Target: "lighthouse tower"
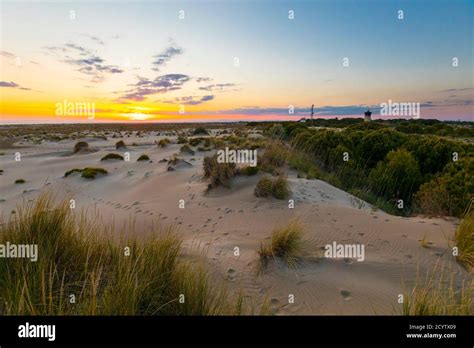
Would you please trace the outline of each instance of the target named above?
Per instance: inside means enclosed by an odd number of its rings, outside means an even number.
[[[371,120],[371,116],[372,112],[368,109],[364,114],[364,121],[366,122],[370,122]]]

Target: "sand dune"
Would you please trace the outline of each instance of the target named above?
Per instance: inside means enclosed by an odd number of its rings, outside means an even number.
[[[98,208],[104,221],[113,221],[116,227],[134,218],[139,232],[157,220],[177,226],[188,256],[203,257],[210,264],[214,277],[227,283],[232,290],[243,287],[247,294],[261,301],[266,297],[270,298],[274,311],[281,314],[387,314],[400,313],[401,305],[397,303],[397,295],[403,292],[402,283],[413,284],[418,271],[422,273],[441,261],[458,280],[471,276],[455,262],[449,251],[449,242],[456,228],[456,220],[417,217],[411,218],[396,217],[375,209],[357,198],[320,180],[299,179],[290,171],[289,180],[296,208],[289,210],[287,201],[254,197],[253,191],[260,176],[238,177],[234,180],[232,189],[219,188],[206,193],[207,183],[202,180],[202,160],[206,152],[198,152],[194,155],[179,154],[180,145],[172,143],[162,149],[153,143],[161,137],[139,138],[126,138],[127,149],[115,150],[115,142],[120,139],[79,139],[33,145],[26,143],[7,148],[4,156],[0,156],[0,167],[4,172],[0,179],[0,205],[3,215],[9,215],[21,201],[32,200],[42,189],[51,189],[62,194],[74,194],[78,209]],[[365,245],[365,260],[316,258],[302,262],[295,270],[273,261],[262,275],[257,275],[257,251],[261,242],[270,236],[273,227],[282,226],[297,216],[305,226],[306,236],[317,244],[315,255],[322,252],[317,249],[335,241],[339,243],[359,243]],[[99,167],[106,169],[110,174],[91,180],[84,179],[78,173],[64,178],[64,173],[72,168]],[[131,161],[99,161],[105,154],[130,152]],[[71,151],[76,141],[87,141],[93,151],[72,155]],[[169,171],[169,163],[161,160],[172,158],[175,154],[182,159]],[[142,153],[147,153],[151,161],[136,162]],[[19,150],[23,160],[15,163],[13,154]],[[429,248],[421,247],[420,240],[425,237]],[[295,295],[295,303],[288,304],[289,294]],[[25,179],[25,184],[15,184],[15,179]],[[144,143],[149,145],[130,146],[131,142]],[[185,209],[180,208],[179,201],[184,199]],[[234,256],[235,247],[239,247],[240,255]]]

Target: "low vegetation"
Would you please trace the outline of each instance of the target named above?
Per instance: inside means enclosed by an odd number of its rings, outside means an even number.
[[[113,153],[110,153],[106,155],[101,159],[101,161],[112,160],[124,160],[124,157],[122,155]]]
[[[455,245],[458,249],[458,253],[457,260],[467,268],[471,273],[474,269],[474,210],[471,204],[469,209],[457,229],[455,236]]]
[[[170,142],[171,141],[167,138],[162,138],[164,139],[160,139],[158,143],[158,146],[161,147],[166,147]]]
[[[81,173],[81,177],[88,179],[95,179],[95,178],[98,174],[107,175],[108,171],[102,168],[87,167],[83,169],[75,168],[68,171],[64,174],[64,177],[67,177],[74,173]]]
[[[136,160],[139,161],[149,161],[150,159],[150,157],[148,155],[144,154],[143,154]]]
[[[273,173],[285,165],[288,157],[289,153],[285,146],[279,142],[270,141],[267,144],[263,153],[258,160],[259,165],[262,170],[271,173]]]
[[[263,267],[267,265],[268,261],[274,258],[281,258],[289,267],[295,267],[298,261],[308,254],[305,245],[304,234],[302,225],[297,221],[295,220],[290,222],[287,226],[273,230],[270,240],[266,242],[262,242],[258,253],[260,260],[260,262]]]
[[[474,144],[456,139],[449,139],[425,132],[421,136],[417,133],[407,133],[396,130],[400,122],[376,122],[364,123],[360,121],[338,120],[317,120],[314,124],[328,125],[342,129],[327,129],[310,128],[305,124],[291,122],[278,126],[268,126],[266,133],[274,138],[282,139],[292,146],[291,155],[287,156],[289,165],[298,171],[298,176],[322,179],[346,191],[364,194],[360,198],[391,213],[405,216],[415,213],[422,213],[428,215],[447,215],[461,217],[470,201],[474,198]],[[421,120],[416,122],[409,121],[408,125],[418,125],[426,130],[431,128],[448,129],[446,125],[435,120]],[[264,163],[270,173],[277,164],[268,158],[275,158],[264,153],[260,164]],[[456,134],[468,134],[473,126],[469,124],[461,126],[450,126]],[[268,154],[283,152],[272,149]]]
[[[126,147],[125,143],[123,143],[125,142],[121,140],[117,142],[115,146],[117,150],[120,149],[125,149]]]
[[[127,233],[127,237],[117,237],[101,222],[89,219],[84,213],[79,218],[69,209],[69,200],[59,201],[50,194],[42,193],[37,200],[21,207],[15,216],[0,224],[0,243],[24,243],[37,244],[40,255],[35,263],[26,258],[9,259],[0,263],[0,315],[229,315],[252,314],[255,307],[245,304],[243,294],[234,299],[228,295],[225,289],[211,282],[207,272],[202,264],[191,263],[180,258],[181,243],[172,227],[156,226],[142,238],[136,238],[137,233]],[[75,303],[70,303],[70,295],[75,295]]]
[[[288,197],[291,193],[289,187],[287,179],[285,175],[279,175],[275,177],[272,177],[268,175],[264,175],[258,182],[255,188],[254,192],[255,196],[260,197],[267,197],[272,196],[278,199],[284,199]]]
[[[27,182],[23,179],[17,179],[16,181],[15,179],[15,184],[23,184]]]
[[[208,131],[203,127],[196,127],[198,128],[194,129],[193,134],[194,135],[209,135]]]
[[[403,315],[418,316],[447,315],[468,315],[472,316],[474,313],[473,299],[474,293],[474,283],[471,281],[463,282],[460,286],[456,286],[453,276],[448,276],[444,270],[440,269],[439,265],[436,265],[432,271],[427,273],[425,277],[418,276],[415,285],[412,290],[404,293],[403,311]]]
[[[89,149],[89,144],[87,142],[81,141],[75,144],[73,149],[73,153],[76,153],[81,151],[85,151]]]
[[[182,153],[186,153],[190,155],[194,155],[195,154],[194,150],[192,150],[190,146],[186,144],[181,146],[180,150]]]
[[[204,158],[203,162],[204,178],[210,181],[208,189],[214,188],[219,186],[223,186],[229,188],[231,187],[231,180],[236,173],[236,167],[234,163],[219,163],[217,160],[217,155],[212,156],[208,156]]]

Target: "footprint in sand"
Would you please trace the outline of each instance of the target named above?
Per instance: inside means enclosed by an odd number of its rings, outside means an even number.
[[[340,291],[340,294],[343,296],[344,300],[348,301],[352,299],[351,296],[351,291],[347,290],[344,290],[344,289]]]
[[[353,259],[349,258],[344,258],[344,263],[349,265],[352,264],[353,264]]]

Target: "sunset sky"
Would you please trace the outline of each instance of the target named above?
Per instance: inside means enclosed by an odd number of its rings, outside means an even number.
[[[264,1],[75,1],[64,3],[57,1],[2,1],[0,5],[0,116],[2,122],[91,122],[85,115],[57,115],[57,103],[93,103],[95,107],[94,121],[174,121],[298,119],[309,116],[310,105],[315,104],[315,115],[328,117],[359,116],[370,106],[376,115],[380,104],[391,100],[395,102],[416,102],[421,104],[421,118],[474,120],[473,18],[474,4],[473,0],[395,1]],[[343,61],[347,56],[350,65],[344,68]],[[289,105],[294,105],[294,114],[289,114]],[[453,66],[453,57],[458,59],[458,67]],[[288,19],[290,10],[294,12],[294,19]],[[399,10],[403,11],[403,19],[399,19]]]

